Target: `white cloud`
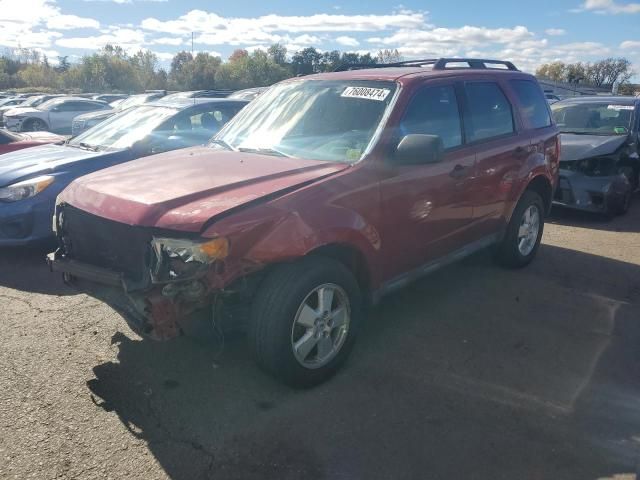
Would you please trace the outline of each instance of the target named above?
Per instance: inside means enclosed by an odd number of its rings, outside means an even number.
[[[105,33],[101,35],[80,37],[67,37],[56,40],[56,45],[67,48],[89,50],[97,50],[102,48],[107,44],[117,45],[121,47],[129,53],[134,53],[143,48],[145,41],[145,33],[139,30],[127,29],[115,27],[110,29],[110,33]]]
[[[640,41],[625,41],[620,44],[620,48],[623,49],[640,49]]]
[[[356,39],[352,37],[348,36],[340,36],[335,39],[335,40],[338,44],[349,47],[355,47],[360,45],[360,42]]]
[[[283,16],[274,14],[253,18],[225,18],[218,15],[201,10],[192,10],[175,20],[163,21],[153,18],[144,19],[141,24],[142,28],[152,31],[176,34],[184,34],[194,32],[211,36],[222,35],[222,31],[226,31],[228,35],[235,35],[239,36],[244,33],[255,33],[289,32],[293,33],[312,32],[346,32],[353,31],[368,32],[402,28],[420,28],[425,22],[425,12],[409,12],[386,15],[352,15],[318,14],[307,16]]]
[[[177,46],[184,45],[190,43],[183,38],[179,37],[163,37],[159,38],[153,39],[148,42],[151,44],[164,45]]]
[[[564,29],[556,28],[550,28],[545,30],[545,33],[550,36],[561,36],[566,34],[566,32]]]
[[[75,15],[64,15],[60,15],[54,16],[48,19],[46,24],[47,28],[55,30],[63,30],[83,28],[88,28],[97,29],[100,27],[100,23],[96,20],[89,18],[80,17]]]
[[[100,25],[96,20],[77,16],[62,14],[60,9],[53,0],[1,0],[0,5],[0,45],[13,48],[20,46],[24,48],[46,49],[51,46],[54,40],[63,36],[58,30],[65,30],[77,28],[96,28]]]
[[[619,3],[614,0],[585,0],[583,4],[577,9],[572,10],[575,11],[592,11],[599,14],[627,14],[640,13],[640,3]]]

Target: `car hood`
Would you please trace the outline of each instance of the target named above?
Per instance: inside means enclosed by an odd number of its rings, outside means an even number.
[[[144,158],[97,172],[77,179],[60,195],[59,202],[64,202],[93,214],[126,224],[195,232],[199,232],[208,220],[232,208],[298,187],[348,168],[346,164],[216,150],[208,147],[194,147]]]
[[[117,113],[116,110],[100,110],[79,115],[74,117],[74,121],[85,121],[97,119],[105,119]]]
[[[19,138],[18,142],[33,142],[44,143],[46,142],[51,143],[62,142],[65,140],[65,136],[55,134],[50,132],[43,131],[39,132],[30,132],[18,133]]]
[[[574,161],[597,156],[612,154],[622,145],[627,141],[628,137],[624,135],[614,135],[610,136],[600,135],[589,135],[561,134],[561,152],[560,161]]]
[[[30,107],[22,107],[16,106],[11,109],[6,111],[5,110],[4,116],[6,117],[16,115],[28,114],[32,114],[34,113],[39,114],[43,113],[43,111],[36,108]]]
[[[105,152],[95,152],[61,145],[57,145],[47,144],[0,155],[0,187],[6,186],[21,180],[41,174],[45,174],[54,171],[59,167],[83,160],[100,156],[105,155]]]

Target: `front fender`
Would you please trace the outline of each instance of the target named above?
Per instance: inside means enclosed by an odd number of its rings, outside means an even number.
[[[210,281],[219,287],[223,287],[238,278],[261,269],[269,265],[291,261],[305,256],[322,247],[333,245],[341,245],[357,250],[364,258],[373,282],[379,280],[380,272],[375,267],[375,259],[380,249],[381,241],[377,229],[356,212],[337,206],[332,206],[313,213],[313,217],[306,218],[298,211],[281,211],[265,205],[260,208],[253,209],[233,215],[216,223],[202,234],[206,237],[221,236],[229,237],[230,245],[229,256],[225,262],[224,275],[212,274]]]

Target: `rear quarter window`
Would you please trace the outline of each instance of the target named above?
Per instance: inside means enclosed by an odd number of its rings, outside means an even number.
[[[465,111],[465,134],[468,143],[511,134],[515,131],[513,115],[511,105],[497,83],[493,82],[473,82],[465,84],[467,107]]]
[[[551,118],[547,106],[547,102],[540,88],[535,82],[528,80],[511,80],[510,84],[520,104],[522,118],[529,127],[535,129],[547,127],[551,125]]]

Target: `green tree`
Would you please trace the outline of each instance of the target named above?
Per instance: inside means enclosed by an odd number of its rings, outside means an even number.
[[[233,61],[226,62],[220,66],[216,74],[216,87],[228,89],[240,89],[263,86],[268,86],[290,76],[290,73],[288,69],[274,62],[269,56],[267,52],[261,50],[257,50],[246,56],[239,56]]]
[[[59,72],[64,72],[68,71],[71,67],[71,65],[68,60],[68,56],[58,56],[58,65],[55,69]]]
[[[397,49],[385,49],[379,51],[376,56],[376,62],[382,64],[387,64],[400,62],[404,59]]]
[[[267,51],[270,60],[277,64],[282,66],[286,65],[287,61],[287,48],[281,44],[277,43],[270,46]]]

